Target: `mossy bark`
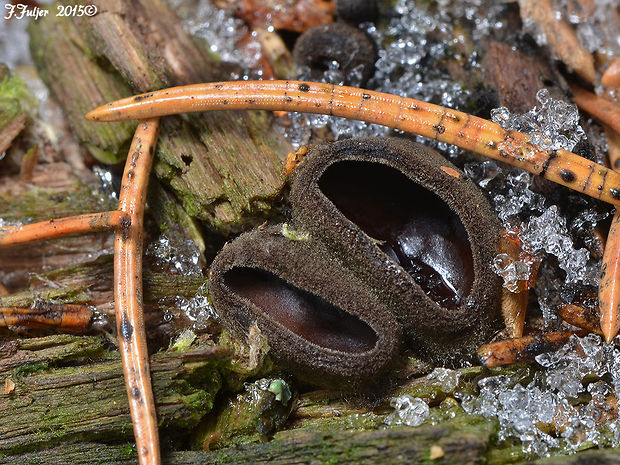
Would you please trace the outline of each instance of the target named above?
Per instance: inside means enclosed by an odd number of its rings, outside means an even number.
[[[494,464],[509,463],[516,465],[581,465],[585,464],[616,465],[620,451],[615,449],[585,451],[576,455],[555,457],[533,461],[507,454],[502,462],[498,462],[488,455],[489,428],[481,421],[469,425],[464,431],[456,432],[449,426],[426,426],[418,428],[401,427],[376,431],[342,431],[334,433],[299,431],[279,433],[271,442],[242,446],[210,452],[203,451],[163,452],[163,463],[169,465],[200,465],[265,464],[334,464],[363,465],[371,463],[376,465],[423,464],[454,464],[462,465],[484,463]],[[137,456],[131,444],[107,445],[91,442],[62,445],[39,452],[3,456],[2,461],[7,465],[28,463],[45,464],[67,463],[125,465],[136,463]],[[444,453],[441,457],[431,458],[431,449],[434,445],[435,454]]]
[[[106,1],[92,1],[99,10],[93,18],[72,18],[49,16],[38,21],[30,27],[32,53],[40,73],[65,111],[74,132],[96,158],[106,162],[117,162],[125,157],[135,123],[94,123],[84,120],[86,112],[106,102],[136,93],[182,84],[227,79],[218,63],[206,52],[201,49],[183,29],[181,21],[161,0],[142,0],[134,2]],[[283,186],[282,161],[291,147],[272,126],[272,119],[267,112],[221,112],[185,118],[177,117],[164,119],[153,172],[174,191],[190,215],[225,233],[240,230],[263,219]]]
[[[104,340],[99,337],[51,336],[43,338],[8,341],[1,347],[4,355],[0,365],[0,378],[7,380],[5,394],[0,396],[0,454],[12,454],[49,448],[63,444],[85,441],[132,441],[133,435],[120,359],[116,352],[105,348]],[[212,407],[215,395],[221,386],[219,367],[224,365],[229,355],[226,349],[210,345],[183,352],[164,352],[153,355],[151,362],[154,392],[157,399],[158,416],[161,428],[172,437],[192,428]],[[91,458],[99,459],[97,453]]]
[[[0,64],[0,153],[5,152],[10,146],[15,137],[26,127],[26,113],[23,106],[33,98],[29,95],[24,83],[18,77],[11,73],[4,64]]]

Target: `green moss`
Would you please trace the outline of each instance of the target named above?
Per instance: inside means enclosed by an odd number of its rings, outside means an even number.
[[[42,360],[44,361],[39,361],[25,364],[11,370],[11,375],[18,379],[27,376],[31,375],[38,372],[42,372],[48,369],[51,363],[47,360]]]
[[[51,302],[60,304],[71,303],[85,303],[91,298],[84,292],[85,288],[81,286],[73,286],[59,289],[46,289],[39,291],[24,291],[7,296],[0,297],[0,307],[30,307],[34,302],[41,301]]]
[[[1,108],[4,102],[13,102],[19,109],[23,109],[27,113],[31,114],[37,109],[38,103],[36,99],[30,90],[21,78],[17,74],[9,72],[5,65],[0,65],[2,69],[0,72],[0,106]],[[0,121],[0,128],[2,125]]]
[[[70,191],[60,191],[52,189],[32,188],[16,196],[9,192],[0,195],[0,216],[7,221],[23,221],[28,218],[31,222],[48,220],[48,219],[116,209],[116,202],[94,191],[75,177],[75,189]]]

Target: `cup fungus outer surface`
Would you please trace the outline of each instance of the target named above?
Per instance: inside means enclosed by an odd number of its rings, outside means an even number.
[[[361,283],[350,279],[349,273],[326,250],[322,244],[305,237],[300,240],[283,235],[283,224],[243,234],[224,247],[213,262],[210,273],[210,291],[215,308],[225,326],[244,339],[252,325],[256,324],[267,338],[272,358],[305,381],[322,386],[336,385],[338,389],[359,388],[393,366],[398,353],[401,337],[400,327],[394,318]]]
[[[350,85],[363,86],[369,80],[373,73],[376,59],[376,48],[370,37],[359,29],[346,23],[334,22],[313,27],[304,32],[296,41],[293,51],[293,58],[297,66],[309,68],[311,80],[321,80],[325,71],[328,71],[330,62],[336,62],[345,80],[344,85]]]
[[[498,252],[501,228],[499,220],[478,187],[453,165],[431,149],[404,139],[382,138],[346,140],[312,147],[308,153],[307,160],[294,171],[291,180],[291,200],[295,222],[326,244],[357,278],[368,285],[374,294],[397,316],[406,336],[423,356],[432,361],[450,365],[472,354],[501,327],[500,303],[501,299],[501,279],[492,271],[492,260]],[[440,293],[423,289],[421,283],[427,279],[408,272],[401,256],[396,256],[394,249],[400,253],[413,249],[416,257],[433,265],[433,256],[439,257],[439,268],[446,264],[449,271],[439,270],[446,287],[455,290],[453,301],[443,300]],[[396,233],[367,218],[375,210],[385,217],[393,211],[399,220],[395,222]],[[367,207],[379,197],[388,204],[384,209]],[[456,265],[461,266],[474,276],[459,275]],[[447,210],[453,213],[444,225],[441,219]],[[384,191],[403,197],[392,202]],[[435,238],[431,230],[436,226],[443,232]],[[414,231],[412,236],[403,238],[401,232]],[[421,238],[414,236],[417,230],[422,231]],[[390,248],[392,238],[396,245]],[[347,189],[353,194],[348,198]]]

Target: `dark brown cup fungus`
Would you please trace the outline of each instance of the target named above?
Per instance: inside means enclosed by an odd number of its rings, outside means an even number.
[[[210,291],[214,306],[221,320],[231,331],[243,337],[255,323],[267,338],[272,359],[309,382],[325,386],[335,381],[347,380],[350,387],[359,387],[361,382],[375,378],[392,364],[398,352],[401,333],[395,318],[358,281],[352,280],[336,260],[327,253],[323,245],[303,235],[299,236],[287,230],[286,224],[245,233],[223,248],[212,264],[210,275]],[[337,388],[347,388],[340,381]]]
[[[371,21],[375,20],[378,12],[378,9],[376,0],[336,0],[335,4],[336,10],[336,15],[338,19],[353,24],[358,24],[362,22]]]
[[[500,324],[501,281],[491,268],[492,259],[497,254],[500,235],[500,223],[489,204],[477,187],[450,163],[431,149],[405,140],[389,139],[352,139],[313,147],[304,162],[292,173],[291,200],[295,222],[317,239],[325,243],[359,280],[369,285],[379,300],[397,316],[405,334],[424,357],[448,365],[474,352],[477,347],[487,341]]]
[[[293,59],[298,67],[308,67],[310,71],[309,75],[303,78],[318,81],[323,79],[323,73],[329,69],[331,62],[336,62],[343,77],[345,85],[363,86],[373,74],[376,57],[376,47],[370,38],[363,32],[357,28],[344,23],[331,23],[323,25],[316,26],[308,30],[297,39],[293,51]]]

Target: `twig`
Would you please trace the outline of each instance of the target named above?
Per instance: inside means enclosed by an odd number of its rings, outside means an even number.
[[[73,304],[56,304],[45,302],[37,302],[33,308],[7,307],[0,307],[0,327],[16,327],[32,329],[56,330],[76,334],[86,334],[90,329],[94,314],[93,310],[89,307],[85,305]]]
[[[128,214],[118,211],[111,211],[107,212],[88,214],[57,219],[51,219],[47,221],[25,225],[0,228],[0,247],[6,247],[36,241],[61,237],[74,234],[101,231],[119,227],[125,222],[129,220]]]
[[[497,124],[462,112],[408,98],[356,88],[311,82],[285,81],[242,81],[199,84],[172,88],[127,98],[102,106],[88,114],[87,118],[97,121],[115,121],[146,118],[188,112],[241,109],[287,110],[332,115],[374,123],[417,134],[455,145],[510,164],[603,201],[620,206],[620,174],[565,150],[544,150],[530,142],[530,137],[516,131],[506,130]]]
[[[588,333],[585,331],[567,331],[563,332],[544,333],[499,341],[490,343],[483,346],[478,350],[478,356],[482,364],[486,367],[492,367],[499,366],[521,362],[528,362],[533,360],[538,355],[542,353],[554,351],[558,349],[568,341],[572,335],[584,336]]]
[[[153,159],[155,145],[159,128],[159,118],[140,121],[134,136],[126,163],[119,198],[119,211],[130,216],[116,232],[115,249],[114,284],[117,329],[118,339],[140,464],[160,465],[158,427],[151,382],[143,312],[142,276],[143,222],[149,175]]]

